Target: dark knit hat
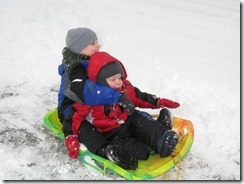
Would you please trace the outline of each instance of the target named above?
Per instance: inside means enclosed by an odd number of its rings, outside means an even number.
[[[96,82],[104,85],[108,85],[108,82],[107,84],[106,79],[116,74],[121,73],[123,79],[124,73],[122,66],[121,67],[120,63],[116,62],[109,62],[109,63],[103,66],[100,70],[97,76]]]
[[[75,29],[71,29],[67,32],[66,39],[66,47],[71,51],[78,54],[89,45],[96,40],[97,40],[97,36],[95,32],[88,28],[73,28]]]

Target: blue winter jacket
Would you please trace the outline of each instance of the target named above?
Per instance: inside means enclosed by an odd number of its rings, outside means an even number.
[[[58,96],[58,115],[61,122],[63,122],[64,118],[68,116],[70,112],[71,107],[74,102],[84,103],[90,105],[105,105],[113,103],[118,103],[118,99],[121,94],[117,91],[107,86],[101,85],[94,82],[87,77],[87,73],[88,61],[80,61],[79,65],[78,65],[69,73],[65,70],[64,59],[62,63],[58,68],[59,75],[61,76],[61,82],[59,91]]]

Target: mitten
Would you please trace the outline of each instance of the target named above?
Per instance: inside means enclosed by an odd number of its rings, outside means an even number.
[[[78,136],[76,135],[70,135],[66,137],[65,140],[65,144],[68,151],[69,157],[75,159],[79,156],[79,149],[80,145],[78,140]]]
[[[121,95],[118,100],[119,107],[120,106],[122,107],[129,113],[127,114],[132,115],[135,111],[135,107],[133,102],[128,98],[122,94]]]
[[[158,98],[157,107],[161,108],[165,107],[170,108],[176,108],[180,106],[181,105],[177,102],[175,102],[171,100],[163,98],[161,99],[162,98]]]

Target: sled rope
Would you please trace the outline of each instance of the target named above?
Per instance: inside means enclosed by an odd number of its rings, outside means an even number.
[[[162,176],[164,180],[169,180],[169,177],[165,174],[167,173],[163,173]]]
[[[176,176],[176,180],[179,180],[180,173],[181,167],[181,159],[178,153],[177,157],[178,155],[179,163],[177,165],[177,171]]]

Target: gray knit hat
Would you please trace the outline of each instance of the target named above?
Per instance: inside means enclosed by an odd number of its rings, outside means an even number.
[[[89,45],[96,40],[97,40],[97,36],[95,32],[88,28],[73,28],[75,29],[71,29],[67,32],[66,39],[66,47],[71,51],[78,54]]]
[[[96,81],[97,83],[105,85],[109,85],[108,84],[106,80],[108,78],[116,74],[121,73],[123,79],[124,75],[124,72],[122,66],[121,67],[120,63],[116,62],[109,62],[109,63],[103,66],[100,70],[97,76]]]

